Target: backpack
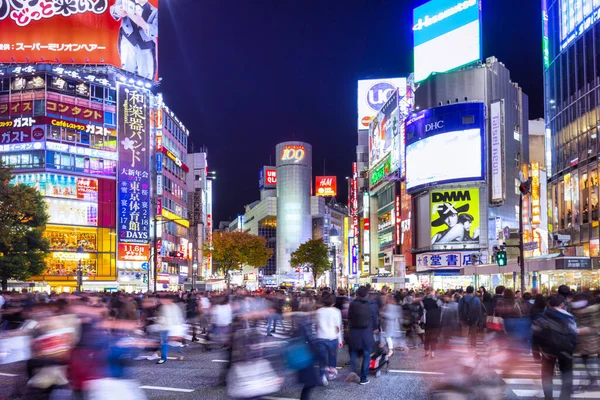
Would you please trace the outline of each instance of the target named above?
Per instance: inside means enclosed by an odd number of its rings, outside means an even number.
[[[573,335],[569,327],[566,323],[562,323],[554,319],[548,317],[543,314],[535,320],[532,327],[533,333],[543,352],[557,356],[563,353],[571,356],[575,348],[575,344],[573,340]]]
[[[460,307],[459,316],[461,321],[469,325],[473,325],[479,322],[479,313],[477,310],[477,305],[472,303],[476,302],[475,301],[475,296],[466,296],[461,300],[463,300],[462,307]],[[467,297],[470,299],[467,301]]]

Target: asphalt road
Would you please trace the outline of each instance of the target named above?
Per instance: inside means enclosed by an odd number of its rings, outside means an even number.
[[[470,380],[479,376],[502,384],[500,391],[509,399],[531,399],[541,397],[538,365],[529,360],[530,356],[511,356],[509,361],[480,356],[488,350],[482,341],[478,346],[479,359],[472,358],[472,350],[465,348],[450,352],[437,351],[435,360],[425,359],[422,346],[406,351],[396,351],[390,361],[389,372],[378,377],[372,376],[368,385],[360,385],[343,380],[349,374],[347,346],[338,352],[338,379],[329,382],[328,387],[318,386],[313,393],[313,399],[380,399],[389,398],[418,400],[430,398],[430,387],[448,382],[452,382],[462,389],[477,389]],[[228,399],[227,388],[219,383],[223,380],[226,354],[221,350],[205,352],[195,343],[184,349],[186,355],[184,360],[169,359],[165,364],[157,365],[155,360],[134,360],[129,372],[148,399]],[[25,363],[17,363],[0,366],[0,399],[7,398],[22,399],[17,394],[25,385]],[[276,400],[299,399],[301,389],[294,374],[286,374],[284,383],[280,391],[262,398]],[[577,394],[576,398],[600,399],[600,392],[589,390]],[[576,365],[576,385],[585,384],[586,372]],[[561,384],[558,375],[555,379],[555,397]],[[54,399],[70,398],[69,392],[63,392]],[[499,369],[501,365],[509,368],[511,373],[507,375]],[[480,398],[493,398],[489,395]]]

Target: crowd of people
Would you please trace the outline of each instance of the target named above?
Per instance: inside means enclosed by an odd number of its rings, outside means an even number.
[[[384,369],[395,352],[406,352],[423,347],[425,359],[435,360],[437,351],[452,348],[456,339],[465,338],[473,353],[481,340],[493,340],[497,349],[531,355],[539,363],[545,397],[552,399],[552,378],[557,363],[562,375],[561,399],[569,399],[573,390],[573,354],[581,355],[591,377],[591,385],[597,385],[595,364],[600,348],[600,292],[573,293],[568,286],[558,287],[558,292],[547,297],[535,292],[521,294],[503,286],[496,287],[493,295],[481,286],[477,291],[472,287],[441,292],[430,289],[418,291],[391,291],[387,286],[376,292],[367,285],[349,293],[342,289],[335,291],[328,288],[297,291],[273,290],[249,293],[243,289],[206,293],[197,291],[170,293],[94,293],[58,294],[9,292],[0,297],[0,363],[26,361],[26,385],[18,389],[26,399],[48,399],[54,390],[68,388],[76,398],[90,392],[106,390],[106,379],[126,394],[139,389],[128,380],[127,368],[135,358],[148,358],[160,365],[174,359],[183,359],[186,346],[191,343],[224,350],[228,360],[219,383],[227,386],[229,395],[255,397],[277,392],[282,385],[284,373],[277,363],[283,361],[286,370],[294,372],[303,388],[301,398],[309,399],[315,388],[337,378],[340,352],[347,344],[350,372],[345,381],[369,384],[369,375]],[[284,346],[272,346],[282,341],[271,337],[277,330],[285,335]],[[27,348],[15,353],[16,342]],[[238,382],[246,380],[242,391]],[[177,357],[168,357],[170,352],[175,352]]]

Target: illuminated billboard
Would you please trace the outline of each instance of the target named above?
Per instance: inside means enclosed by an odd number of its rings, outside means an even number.
[[[479,188],[469,188],[467,189],[450,189],[439,191],[432,191],[430,194],[430,223],[431,245],[445,245],[473,243],[478,243],[480,235]]]
[[[268,166],[263,166],[259,171],[259,190],[268,189],[272,189],[276,188],[277,178],[277,172],[276,167]]]
[[[316,176],[316,183],[315,188],[316,186],[315,194],[316,196],[329,197],[336,196],[337,192],[337,180],[335,176]]]
[[[372,121],[369,127],[369,166],[372,167],[393,151],[394,144],[400,148],[400,139],[401,125],[398,104],[398,93],[396,90],[384,105],[378,114]],[[398,169],[400,164],[400,160],[392,160]],[[399,153],[394,154],[399,157]]]
[[[11,184],[21,184],[35,188],[44,196],[98,202],[98,180],[91,178],[77,177],[51,173],[28,173],[26,174],[15,174],[11,180]]]
[[[560,40],[560,48],[561,52],[565,48],[587,29],[600,19],[600,2],[597,0],[560,0],[559,2]],[[542,9],[546,18],[545,23],[545,28],[544,32],[546,36],[548,31],[547,24],[547,6],[546,1],[542,1]],[[547,43],[547,36],[545,38]]]
[[[391,78],[387,79],[378,79],[362,80],[358,81],[358,130],[368,130],[371,122],[395,90],[398,89],[400,98],[404,97],[407,91],[407,83],[406,78]]]
[[[130,87],[125,85],[118,85],[118,130],[119,134],[118,203],[119,243],[148,244],[150,237],[150,158],[149,152],[150,134],[148,125],[149,119],[149,94],[143,89]]]
[[[414,77],[416,83],[425,79],[432,73],[446,72],[479,60],[481,56],[481,33],[480,0],[433,0],[413,10],[414,20],[413,28],[414,46]]]
[[[483,103],[462,103],[430,109],[414,114],[406,122],[406,188],[410,193],[420,188],[437,184],[480,180],[484,180],[484,139],[483,135],[485,123]]]
[[[86,64],[109,64],[148,79],[157,79],[158,0],[2,0],[0,4],[0,62],[9,63],[49,62],[53,63]]]

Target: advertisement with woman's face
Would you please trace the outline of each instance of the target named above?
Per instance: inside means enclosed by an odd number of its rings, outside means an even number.
[[[478,243],[480,234],[479,197],[479,188],[470,188],[468,189],[449,189],[441,191],[434,191],[430,192],[430,199],[431,245],[450,244]]]

